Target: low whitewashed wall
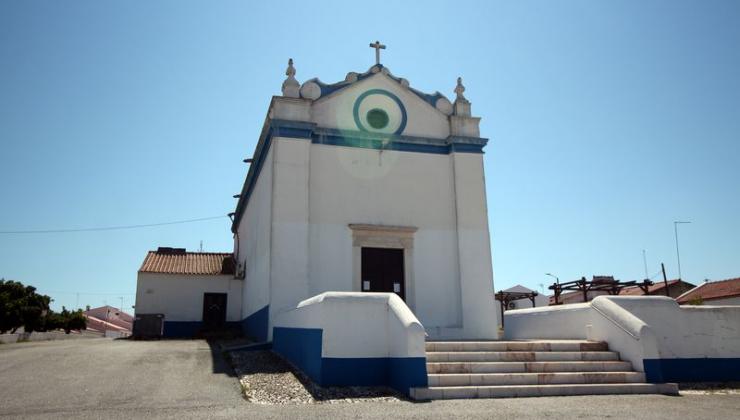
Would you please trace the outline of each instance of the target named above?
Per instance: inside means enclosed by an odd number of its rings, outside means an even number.
[[[17,333],[11,334],[0,334],[0,343],[5,344],[9,344],[18,342],[35,341],[65,340],[69,339],[90,338],[100,338],[104,335],[88,331],[86,332],[78,332],[74,331],[69,334],[59,331],[49,331],[47,332]]]
[[[676,381],[740,380],[740,307],[730,306],[680,306],[671,298],[659,296],[598,296],[591,303],[509,311],[505,312],[505,337],[511,339],[534,339],[539,338],[562,339],[585,338],[607,342],[612,350],[618,351],[623,359],[631,362],[636,370],[646,372],[648,379],[657,382],[669,380]]]
[[[121,331],[108,330],[104,331],[104,337],[109,338],[115,338],[113,339],[120,338],[125,338],[131,336],[131,333],[127,331]]]
[[[273,330],[273,349],[302,370],[317,383],[326,386],[390,386],[407,393],[410,387],[427,385],[425,342],[424,328],[408,307],[395,293],[327,292],[302,301],[295,308],[276,315]]]
[[[585,339],[587,332],[583,320],[587,318],[591,309],[588,303],[541,307],[505,311],[504,316],[505,323],[504,334],[506,339],[525,339],[529,338],[556,339],[566,338],[571,339]]]
[[[293,328],[313,328],[323,330],[322,339],[322,357],[425,357],[425,332],[423,327],[401,298],[392,293],[338,292],[326,292],[303,301],[293,310],[278,314],[275,321],[275,327]]]
[[[702,305],[721,306],[740,306],[740,295],[735,297],[717,299],[705,300]]]

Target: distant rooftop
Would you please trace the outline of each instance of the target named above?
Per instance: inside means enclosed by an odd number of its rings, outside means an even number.
[[[648,294],[654,294],[660,291],[664,291],[666,286],[664,281],[657,281],[652,285],[648,287]],[[623,289],[620,293],[620,295],[645,295],[642,289],[636,286]],[[683,281],[681,280],[675,279],[673,280],[668,280],[667,282],[669,288]],[[690,287],[694,287],[694,285],[686,282],[682,282]]]
[[[736,297],[740,295],[740,278],[734,278],[725,280],[709,282],[702,284],[683,294],[676,299],[678,303],[688,303],[693,300],[700,298],[703,300],[707,300]]]
[[[235,274],[235,265],[232,253],[192,252],[187,252],[185,248],[179,248],[161,247],[156,251],[149,251],[139,271],[149,273],[178,274],[206,275]]]

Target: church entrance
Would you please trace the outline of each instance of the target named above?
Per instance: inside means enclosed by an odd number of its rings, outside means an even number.
[[[405,300],[404,257],[404,250],[402,249],[361,247],[361,271],[362,291],[369,292],[393,292],[397,294]]]

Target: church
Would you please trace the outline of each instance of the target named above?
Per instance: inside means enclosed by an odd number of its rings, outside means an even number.
[[[307,300],[328,292],[350,292],[350,296],[392,292],[419,321],[428,337],[435,339],[497,339],[500,321],[493,293],[493,281],[483,162],[483,153],[488,140],[480,136],[478,117],[473,116],[461,78],[450,82],[453,102],[440,92],[428,93],[414,88],[407,79],[393,75],[380,61],[381,44],[375,42],[376,62],[365,72],[348,72],[344,80],[327,84],[316,78],[299,83],[292,59],[288,64],[280,95],[272,98],[236,207],[232,214],[233,252],[207,255],[169,247],[150,252],[138,275],[136,314],[159,314],[163,336],[193,336],[207,325],[239,324],[245,334],[260,342],[272,342],[277,320]],[[367,335],[366,326],[357,323],[356,332]]]
[[[740,322],[740,308],[681,309],[671,298],[655,296],[601,296],[588,303],[500,311],[494,292],[483,156],[488,140],[481,135],[461,78],[449,83],[455,99],[414,88],[407,79],[394,75],[379,59],[384,45],[374,42],[375,63],[365,72],[348,72],[343,80],[329,84],[315,78],[299,82],[293,60],[289,60],[280,95],[272,97],[245,179],[232,219],[233,251],[220,253],[189,252],[180,248],[161,248],[149,252],[138,272],[134,332],[137,337],[194,337],[225,329],[238,329],[260,348],[271,348],[322,386],[384,385],[417,399],[629,393],[677,393],[676,384],[668,381],[723,380],[740,364],[740,342],[735,333]],[[712,342],[704,339],[707,326],[715,328]],[[686,319],[678,326],[665,322]]]

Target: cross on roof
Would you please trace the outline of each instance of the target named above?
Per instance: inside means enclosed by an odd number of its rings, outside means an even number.
[[[382,44],[378,41],[376,39],[376,42],[374,43],[369,44],[370,47],[375,49],[376,61],[376,65],[381,63],[380,62],[380,49],[386,49],[386,46]]]

